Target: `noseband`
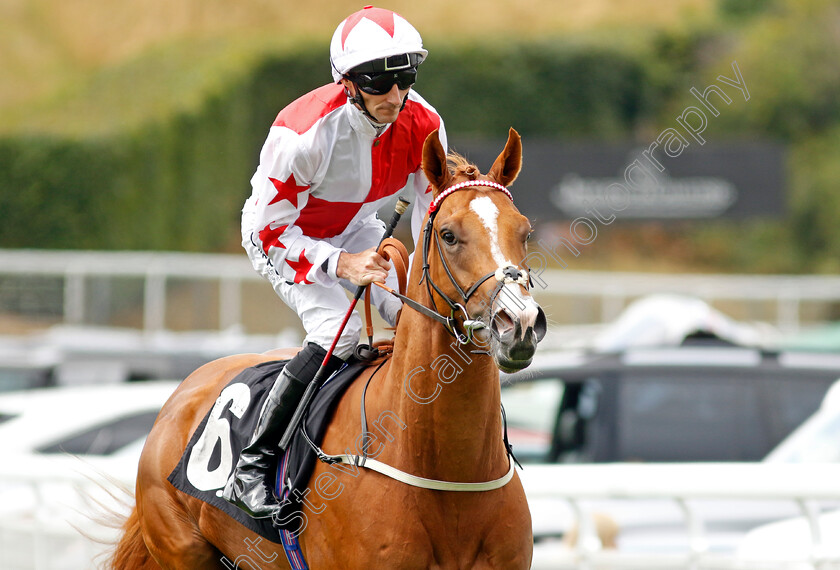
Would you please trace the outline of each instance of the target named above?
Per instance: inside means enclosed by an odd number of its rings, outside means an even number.
[[[434,220],[444,199],[458,190],[479,186],[491,188],[502,192],[513,202],[513,197],[505,186],[489,180],[472,180],[455,184],[439,194],[432,202],[428,211],[428,217],[424,230],[422,277],[420,283],[426,282],[430,299],[434,299],[432,289],[450,306],[450,315],[447,317],[431,309],[426,309],[435,315],[431,316],[427,311],[422,312],[443,323],[459,344],[467,344],[473,340],[475,331],[486,328],[486,324],[479,319],[470,319],[466,305],[482,284],[495,277],[499,283],[490,296],[490,307],[505,284],[516,283],[528,289],[530,285],[528,272],[513,265],[498,268],[482,277],[466,290],[457,282],[446,260],[437,234],[434,230]],[[453,301],[433,280],[430,273],[429,252],[432,236],[434,238],[439,257],[450,282],[461,298],[462,302]],[[463,317],[463,333],[456,330],[458,316]]]

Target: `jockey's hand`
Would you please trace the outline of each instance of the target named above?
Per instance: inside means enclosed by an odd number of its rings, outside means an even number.
[[[339,257],[336,270],[337,276],[348,280],[355,285],[360,286],[368,285],[373,282],[384,282],[391,267],[390,263],[372,248],[361,252],[353,254],[346,252],[342,252]]]

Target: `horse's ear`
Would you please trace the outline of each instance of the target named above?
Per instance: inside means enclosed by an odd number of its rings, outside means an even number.
[[[517,177],[521,169],[522,159],[522,151],[521,138],[515,129],[510,128],[508,140],[501,154],[499,155],[488,173],[488,177],[505,186],[512,184]]]
[[[448,186],[451,176],[447,163],[446,154],[440,142],[437,129],[427,136],[423,146],[422,167],[425,174],[433,189],[433,195],[435,196],[442,190]]]

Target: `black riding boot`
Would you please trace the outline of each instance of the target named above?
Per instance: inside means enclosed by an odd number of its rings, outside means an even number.
[[[222,495],[224,499],[240,508],[254,518],[268,518],[280,508],[273,491],[275,478],[267,476],[276,463],[278,444],[308,384],[314,377],[326,353],[320,346],[310,343],[288,363],[276,380],[262,408],[256,429],[248,445],[242,450],[237,465],[229,478]]]
[[[262,518],[270,516],[279,506],[273,492],[273,478],[268,477],[268,472],[275,464],[275,459],[278,443],[307,385],[291,375],[284,369],[278,377],[262,408],[256,429],[248,445],[242,450],[238,462],[223,491],[223,498],[240,508],[254,518]]]

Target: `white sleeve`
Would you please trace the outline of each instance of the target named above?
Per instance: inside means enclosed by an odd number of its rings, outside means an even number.
[[[252,193],[243,210],[242,229],[243,244],[255,268],[273,281],[279,278],[289,282],[330,286],[336,284],[335,267],[341,250],[324,241],[307,237],[295,223],[308,202],[312,180],[321,159],[316,150],[304,148],[300,143],[300,135],[282,127],[273,127],[260,155],[260,163],[251,180]]]

